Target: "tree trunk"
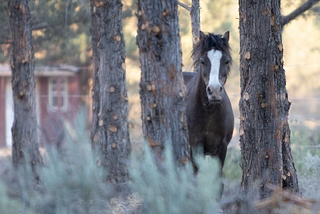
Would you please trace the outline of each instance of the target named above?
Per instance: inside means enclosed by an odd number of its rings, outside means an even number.
[[[187,10],[190,12],[191,20],[192,33],[193,47],[193,49],[198,42],[199,42],[200,38],[200,5],[199,0],[192,0],[192,6],[190,7],[184,4],[179,1],[177,1],[178,5]],[[194,67],[194,71],[197,72],[199,71],[200,65],[195,63],[195,60],[193,55]]]
[[[128,101],[126,88],[125,65],[125,47],[122,29],[122,5],[121,0],[91,0],[92,20],[92,38],[94,65],[93,107],[93,117],[91,134],[92,146],[99,152],[97,164],[104,166],[108,173],[107,180],[113,182],[125,182],[128,178],[128,167],[131,149],[128,130]]]
[[[193,49],[197,43],[200,39],[200,29],[201,31],[200,24],[200,7],[199,0],[192,0],[192,5],[190,14],[191,18],[192,31],[193,45]],[[198,72],[200,68],[200,64],[195,64],[195,59],[193,59],[194,61],[194,71],[197,72]]]
[[[242,157],[242,189],[247,193],[253,193],[254,196],[264,198],[269,196],[271,191],[265,185],[269,183],[298,192],[298,180],[291,153],[290,144],[290,131],[288,121],[288,112],[290,107],[290,103],[287,96],[285,72],[283,66],[283,53],[281,17],[280,8],[280,0],[270,0],[255,2],[251,0],[239,0],[240,32],[240,64],[241,86],[241,98],[239,103],[240,113],[240,141]]]
[[[35,87],[34,66],[34,59],[32,43],[32,37],[30,27],[30,13],[28,5],[29,0],[10,0],[8,4],[8,11],[9,21],[12,39],[12,56],[11,60],[12,78],[12,84],[14,108],[14,120],[12,130],[12,138],[13,142],[12,153],[12,157],[14,166],[17,167],[26,163],[31,163],[33,171],[37,177],[38,174],[36,169],[38,165],[42,163],[42,159],[39,150],[37,130],[36,109]]]
[[[177,2],[173,0],[156,1],[150,0],[139,0],[137,16],[138,18],[138,29],[137,42],[139,49],[141,68],[142,73],[140,87],[140,93],[142,109],[142,118],[144,138],[152,148],[156,157],[161,158],[165,142],[172,145],[175,158],[177,162],[184,163],[189,159],[188,134],[185,112],[186,108],[185,103],[185,88],[181,71],[182,67],[179,28],[177,10]]]

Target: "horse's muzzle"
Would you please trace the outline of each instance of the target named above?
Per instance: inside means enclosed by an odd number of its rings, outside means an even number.
[[[206,90],[207,94],[207,95],[209,102],[220,102],[222,99],[223,92],[223,88],[222,86],[212,87],[208,86]]]

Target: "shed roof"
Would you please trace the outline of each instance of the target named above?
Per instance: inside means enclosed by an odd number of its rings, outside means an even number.
[[[82,69],[80,68],[69,65],[60,65],[57,67],[51,67],[47,66],[43,67],[39,66],[40,67],[35,67],[35,76],[73,76]],[[3,76],[7,77],[11,76],[11,70],[10,65],[6,64],[0,64],[0,76]]]

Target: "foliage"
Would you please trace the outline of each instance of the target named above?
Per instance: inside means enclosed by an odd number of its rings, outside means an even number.
[[[31,12],[31,26],[33,33],[33,46],[37,64],[44,65],[69,64],[76,66],[88,66],[91,62],[91,36],[90,32],[91,18],[90,4],[89,1],[79,0],[70,0],[66,1],[50,0],[45,1],[35,0],[31,0],[29,5]],[[129,29],[125,31],[125,38],[127,45],[126,52],[130,58],[137,59],[137,47],[134,42],[135,38],[135,31],[136,25],[134,21],[135,17],[133,13],[133,9],[134,1],[124,1],[123,14],[123,22]],[[0,42],[2,51],[0,51],[0,63],[9,62],[8,54],[9,46],[5,44],[10,43],[10,38],[7,13],[7,1],[0,1]]]
[[[309,150],[304,158],[305,167],[307,171],[303,173],[301,177],[300,178],[300,184],[302,191],[303,196],[306,198],[320,200],[320,186],[318,185],[320,173],[320,157],[317,155],[312,155]]]
[[[315,155],[313,156],[310,152],[310,151],[309,149],[305,158],[305,163],[307,170],[318,171],[320,172],[320,160],[319,156]]]
[[[299,184],[302,195],[306,198],[310,198],[320,200],[320,187],[318,184],[320,173],[320,161],[319,134],[317,129],[311,129],[305,126],[304,127],[296,126],[291,126],[292,134],[291,132],[292,152],[299,179]]]
[[[78,0],[61,1],[53,0],[44,1],[36,0],[32,0],[29,4],[31,15],[31,28],[33,32],[33,46],[37,64],[47,65],[60,64],[71,64],[79,66],[84,65],[89,65],[91,60],[90,57],[91,42],[90,37],[90,31],[91,17],[89,3],[88,1]],[[8,46],[3,45],[9,43],[10,43],[9,37],[10,37],[8,25],[7,8],[7,1],[1,1],[0,6],[0,41],[2,52],[8,52]],[[8,62],[8,55],[0,53],[0,63]]]
[[[91,47],[90,32],[91,16],[89,4],[87,1],[77,0],[79,1],[58,1],[54,0],[44,1],[37,0],[32,1],[31,8],[33,14],[31,22],[33,23],[33,29],[34,49],[37,59],[37,63],[47,65],[53,63],[66,63],[80,66],[83,65],[88,65],[90,62],[89,52]]]
[[[0,203],[1,213],[4,214],[9,214],[18,213],[18,211],[22,211],[23,209],[23,203],[20,201],[10,199],[7,194],[8,190],[8,188],[4,183],[0,182],[0,194],[1,198],[0,199]]]
[[[69,129],[66,133],[67,139],[65,144],[60,152],[56,149],[51,149],[46,157],[47,167],[43,168],[42,175],[43,184],[49,194],[48,197],[51,197],[52,201],[55,205],[55,213],[68,213],[70,209],[75,211],[73,213],[91,213],[100,210],[106,209],[106,191],[107,193],[106,185],[102,181],[102,171],[96,163],[92,151],[91,153],[90,141],[85,130],[85,122],[84,117],[80,115],[74,122],[76,130]]]
[[[0,62],[7,60],[8,56],[6,53],[9,47],[8,43],[9,43],[10,36],[9,29],[9,20],[7,14],[7,8],[8,4],[7,0],[2,0],[4,1],[0,1],[0,42]]]
[[[316,147],[319,145],[319,135],[316,130],[313,130],[306,127],[301,127],[292,125],[291,128],[291,136],[292,150],[294,161],[297,171],[299,175],[304,175],[309,173],[309,170],[307,166],[306,168],[305,156],[306,158],[309,152],[311,156],[312,155],[315,156],[319,156],[320,154],[320,148]],[[311,151],[310,148],[314,148]]]
[[[318,189],[318,185],[314,185],[319,182],[318,181],[320,174],[320,149],[319,144],[320,140],[320,136],[317,129],[311,129],[304,125],[303,126],[299,125],[299,126],[294,125],[295,123],[291,120],[291,132],[292,154],[294,159],[294,163],[298,174],[300,188],[304,197],[316,199],[320,199],[320,189]],[[236,182],[240,183],[242,173],[240,165],[241,161],[240,151],[235,147],[229,146],[223,170],[223,174],[224,182],[229,182],[233,183]]]
[[[89,138],[86,131],[84,115],[82,112],[72,124],[65,123],[65,143],[60,147],[51,147],[46,149],[44,157],[45,165],[39,172],[41,183],[35,185],[31,168],[27,166],[16,171],[8,166],[5,171],[10,171],[0,178],[0,200],[1,214],[21,213],[40,214],[88,213],[112,213],[114,206],[118,207],[124,205],[136,209],[142,200],[141,213],[197,213],[206,214],[218,209],[217,201],[220,193],[219,165],[217,160],[207,157],[200,156],[196,158],[199,168],[198,176],[194,176],[192,164],[188,164],[184,167],[177,168],[173,160],[172,149],[166,146],[165,159],[161,165],[154,162],[153,155],[149,148],[145,145],[145,151],[142,156],[134,155],[131,173],[132,180],[130,184],[134,193],[140,196],[128,197],[127,202],[115,200],[118,194],[112,185],[103,182],[104,174],[96,162],[89,142]],[[131,208],[121,208],[129,210]],[[6,210],[2,211],[3,206]]]
[[[223,169],[223,178],[225,178],[231,181],[239,181],[241,178],[242,174],[242,170],[240,166],[241,160],[241,153],[239,149],[233,146],[229,146],[228,148],[226,157]]]
[[[76,119],[73,126],[67,125],[65,144],[60,148],[53,147],[48,149],[45,154],[45,159],[46,165],[41,169],[39,173],[41,181],[41,185],[35,185],[33,181],[32,171],[29,166],[19,170],[14,176],[14,189],[10,181],[0,180],[0,205],[5,204],[1,207],[8,207],[7,213],[18,213],[23,212],[53,214],[57,213],[61,214],[68,213],[86,214],[91,213],[105,213],[109,206],[108,199],[111,187],[102,181],[103,174],[96,162],[91,149],[89,138],[85,129],[85,121],[82,113]],[[14,192],[15,197],[7,197],[6,192]],[[15,171],[11,168],[10,171]]]
[[[133,191],[138,193],[143,202],[142,209],[142,213],[166,214],[164,213],[178,214],[183,213],[188,214],[207,213],[211,213],[218,208],[217,201],[220,191],[220,180],[218,177],[219,168],[218,161],[209,157],[198,156],[196,159],[199,167],[199,171],[198,176],[194,177],[192,166],[188,164],[184,167],[176,168],[173,159],[171,148],[166,144],[165,156],[162,164],[155,163],[152,152],[146,144],[144,148],[144,153],[141,158],[137,154],[133,156],[132,160],[131,174],[133,181],[131,185]]]

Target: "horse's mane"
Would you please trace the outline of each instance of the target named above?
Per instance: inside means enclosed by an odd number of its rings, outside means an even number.
[[[226,40],[222,35],[209,33],[210,34],[207,34],[197,43],[192,52],[192,56],[195,60],[194,66],[195,65],[198,63],[199,63],[201,56],[202,56],[206,53],[212,49],[218,50],[223,52],[224,53],[229,57],[230,61],[231,62],[232,62],[231,51],[228,41],[226,41]]]

